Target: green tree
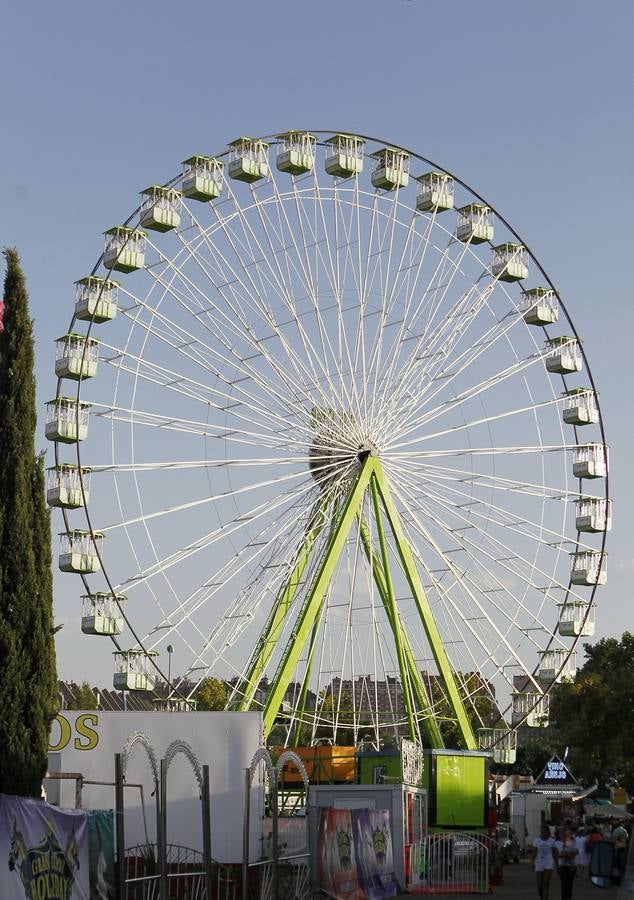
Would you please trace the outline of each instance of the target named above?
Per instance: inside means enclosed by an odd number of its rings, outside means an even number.
[[[28,796],[40,796],[42,774],[46,771],[49,727],[57,711],[57,683],[53,632],[50,517],[44,501],[43,459],[35,454],[35,433],[36,421],[33,334],[28,308],[28,296],[17,250],[9,249],[4,252],[7,265],[4,287],[3,329],[0,333],[0,445],[2,452],[0,471],[0,737],[0,791]]]
[[[634,756],[631,751],[634,744],[634,635],[626,631],[620,640],[613,638],[602,639],[595,645],[584,644],[586,660],[573,682],[557,685],[550,702],[550,719],[561,746],[568,746],[570,750],[570,765],[574,775],[590,782],[596,780],[600,783],[617,783],[630,792],[634,792]]]
[[[197,702],[197,709],[201,711],[213,711],[224,710],[226,707],[228,696],[226,684],[221,680],[214,677],[209,677],[202,680],[195,694],[195,698]]]
[[[74,686],[73,695],[73,699],[67,705],[67,709],[72,710],[98,709],[97,700],[89,683],[85,681],[79,686]]]

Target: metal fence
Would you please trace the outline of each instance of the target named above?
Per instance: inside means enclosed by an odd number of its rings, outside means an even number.
[[[486,835],[475,832],[436,832],[426,836],[422,844],[421,875],[418,885],[418,893],[422,889],[427,892],[489,893],[489,870],[490,840]]]
[[[245,809],[242,878],[242,900],[311,900],[310,850],[307,811],[309,782],[300,757],[291,751],[284,751],[274,766],[268,751],[261,749],[255,753],[250,767],[245,774]],[[262,796],[261,814],[257,823],[259,845],[258,860],[250,862],[251,793],[254,783],[258,785]],[[301,776],[301,787],[291,791],[279,790],[284,768],[288,762],[296,766]]]
[[[166,857],[167,893],[170,900],[236,900],[237,883],[228,868],[218,863],[212,863],[211,898],[206,895],[206,877],[203,854],[190,848],[168,844]],[[156,845],[139,845],[125,850],[125,900],[159,900],[161,885]]]

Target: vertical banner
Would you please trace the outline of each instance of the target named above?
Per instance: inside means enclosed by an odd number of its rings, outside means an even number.
[[[386,810],[359,809],[352,812],[354,828],[354,842],[359,880],[365,900],[381,900],[386,897],[394,897],[399,893],[394,870],[390,812]]]
[[[62,810],[39,800],[0,794],[0,895],[3,900],[89,900],[88,826],[86,812],[81,810]]]
[[[318,849],[320,873],[320,885],[323,892],[336,900],[380,900],[398,895],[398,888],[394,868],[390,812],[386,810],[323,808],[321,812],[318,839]]]
[[[351,811],[347,809],[321,808],[318,842],[320,885],[326,895],[339,900],[363,900],[363,894],[359,887],[355,855]]]
[[[116,887],[115,880],[114,823],[113,810],[96,810],[88,812],[88,826],[90,885],[90,900],[114,900]]]

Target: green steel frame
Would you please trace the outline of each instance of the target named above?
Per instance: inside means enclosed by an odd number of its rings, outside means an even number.
[[[422,723],[429,744],[435,748],[443,748],[443,742],[436,718],[397,607],[390,570],[384,520],[388,523],[403,573],[409,586],[465,749],[476,750],[477,744],[408,542],[379,459],[369,455],[361,458],[359,470],[337,515],[332,522],[326,545],[289,637],[271,686],[264,709],[264,729],[266,736],[270,733],[280,709],[282,701],[304,648],[310,636],[307,665],[296,713],[300,723],[303,715],[315,643],[327,590],[352,527],[356,520],[364,551],[372,569],[375,581],[395,642],[407,719],[411,738],[420,742],[419,728]],[[238,709],[245,710],[252,708],[257,687],[276,644],[280,637],[315,544],[326,523],[326,516],[318,505],[307,527],[290,576],[278,595],[242,681]],[[370,528],[363,517],[362,505],[369,488],[380,554],[373,547]],[[296,724],[295,737],[300,732]]]

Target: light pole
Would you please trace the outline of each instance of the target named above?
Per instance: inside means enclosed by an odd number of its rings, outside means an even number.
[[[166,648],[168,655],[168,699],[171,693],[171,659],[174,647],[170,644]]]

